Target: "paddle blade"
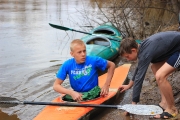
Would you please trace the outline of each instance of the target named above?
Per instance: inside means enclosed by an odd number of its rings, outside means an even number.
[[[16,98],[4,97],[0,97],[0,107],[4,108],[13,107],[19,104],[19,102]]]
[[[154,105],[139,105],[128,104],[120,106],[119,105],[118,109],[121,109],[133,114],[142,115],[155,115],[160,114],[164,111],[158,106]]]
[[[63,30],[67,31],[68,30],[72,30],[72,29],[65,27],[57,25],[56,25],[49,23],[50,26],[54,28]]]

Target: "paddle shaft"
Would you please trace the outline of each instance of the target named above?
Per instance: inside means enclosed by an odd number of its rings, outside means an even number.
[[[93,35],[93,34],[81,31],[75,30],[71,30],[74,31],[86,34]]]
[[[86,32],[82,31],[76,30],[62,26],[56,25],[49,23],[50,26],[57,29],[66,30],[64,31],[69,30],[82,33],[90,35],[98,36],[98,35]],[[121,42],[119,40],[111,38],[112,37],[108,37],[108,39],[112,39],[110,40]]]
[[[0,107],[13,107],[17,105],[27,105],[25,104],[34,105],[43,105],[58,106],[75,107],[87,107],[104,108],[110,108],[121,109],[133,114],[144,115],[151,115],[160,114],[164,111],[159,107],[154,105],[134,105],[130,104],[122,105],[105,105],[99,104],[101,105],[97,104],[88,104],[72,103],[67,103],[51,102],[36,102],[26,101],[22,101],[16,100],[16,102],[13,98],[13,101],[0,101]]]
[[[76,107],[89,107],[104,108],[116,108],[117,109],[118,108],[117,105],[103,105],[89,104],[85,104],[71,103],[58,103],[44,102],[33,102],[25,101],[24,104],[39,105],[46,105],[57,106],[61,106]]]
[[[180,29],[180,9],[179,11],[179,15],[178,17],[179,19],[178,18],[179,24],[179,31]]]
[[[93,34],[86,32],[77,30],[71,29],[69,29],[69,30],[82,33],[90,35],[94,35]],[[53,27],[56,28],[58,27]]]
[[[65,103],[51,102],[38,102],[24,101],[20,102],[22,101],[0,101],[0,103],[5,104],[14,104],[15,105],[22,104],[37,105],[47,105],[56,106],[60,106],[75,107],[89,107],[104,108],[116,108],[116,109],[120,107],[119,105],[104,105],[100,104],[102,105],[90,104],[85,104],[71,103]]]

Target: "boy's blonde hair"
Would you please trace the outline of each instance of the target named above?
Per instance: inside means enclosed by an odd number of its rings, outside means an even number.
[[[73,51],[74,46],[78,45],[82,45],[83,46],[84,45],[85,47],[85,44],[82,40],[78,39],[73,40],[70,44],[70,50]]]
[[[126,53],[131,54],[131,49],[133,48],[138,49],[138,45],[134,39],[130,37],[126,38],[125,38],[121,41],[120,46],[119,53],[121,56]]]

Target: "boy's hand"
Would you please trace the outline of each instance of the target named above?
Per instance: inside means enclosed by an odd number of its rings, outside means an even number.
[[[75,101],[79,102],[83,100],[82,98],[82,94],[75,91],[72,91],[71,94],[71,98],[72,96],[73,100],[77,100]]]
[[[108,95],[109,91],[109,85],[104,85],[101,89],[100,97],[101,96],[103,96],[104,97]]]

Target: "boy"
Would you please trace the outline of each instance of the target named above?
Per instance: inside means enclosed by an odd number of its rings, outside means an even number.
[[[105,96],[108,94],[109,90],[110,83],[114,73],[115,65],[113,62],[103,59],[99,57],[93,56],[86,56],[86,47],[83,41],[78,39],[74,40],[73,40],[70,45],[70,53],[73,58],[70,59],[64,62],[64,63],[60,68],[57,73],[57,78],[55,81],[53,86],[54,90],[62,94],[67,94],[71,96],[73,100],[79,102],[83,100],[82,97],[82,92],[87,92],[94,88],[94,87],[98,86],[98,75],[97,71],[98,69],[104,71],[107,67],[108,71],[107,78],[105,83],[103,87],[102,86],[100,94],[101,96]],[[65,88],[61,85],[65,79],[68,74],[69,76],[70,84],[73,90],[67,89]]]
[[[162,114],[154,116],[154,118],[165,118],[163,119],[174,117],[178,114],[178,111],[175,106],[173,94],[171,86],[167,80],[168,76],[174,71],[180,67],[180,32],[172,31],[168,31],[166,32],[161,32],[153,35],[149,37],[138,45],[133,39],[129,38],[122,40],[120,47],[120,55],[128,60],[133,61],[138,59],[138,64],[133,77],[129,84],[127,85],[122,85],[120,88],[121,92],[125,91],[133,86],[133,89],[132,104],[136,104],[139,100],[143,81],[147,70],[150,63],[152,63],[151,68],[156,79],[161,96],[161,102],[158,104],[165,110]]]

